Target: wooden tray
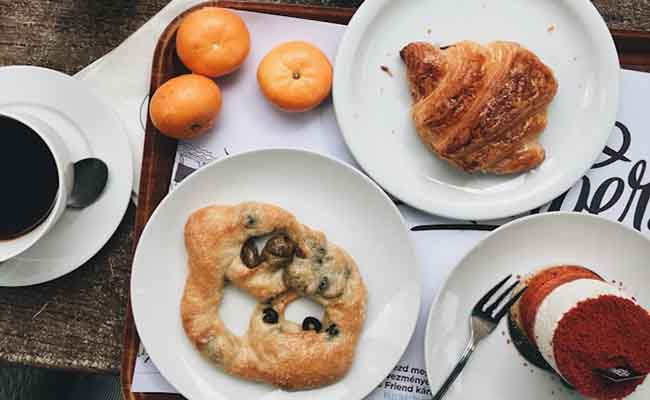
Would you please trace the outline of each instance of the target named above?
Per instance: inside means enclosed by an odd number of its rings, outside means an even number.
[[[355,8],[343,8],[261,3],[245,1],[210,1],[191,8],[171,22],[159,39],[154,55],[151,77],[150,94],[171,77],[188,72],[177,57],[175,50],[175,33],[183,15],[192,10],[209,5],[217,5],[221,7],[344,24],[348,23],[355,11]],[[138,205],[136,216],[134,250],[144,226],[156,207],[168,192],[177,145],[177,141],[161,135],[147,119]],[[134,323],[131,306],[129,301],[124,331],[124,345],[122,357],[121,380],[124,399],[131,400],[168,400],[183,399],[181,395],[132,393],[131,387],[135,362],[140,342]],[[650,32],[616,31],[612,31],[619,54],[622,67],[650,72]]]

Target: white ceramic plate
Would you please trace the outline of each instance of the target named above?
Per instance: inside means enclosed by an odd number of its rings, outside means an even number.
[[[439,293],[431,308],[425,333],[426,363],[431,389],[435,393],[457,362],[469,338],[469,313],[479,298],[507,274],[524,275],[543,267],[561,264],[573,264],[582,265],[592,269],[607,279],[623,282],[626,292],[636,297],[641,306],[650,310],[650,241],[640,233],[615,222],[586,214],[570,213],[550,213],[523,218],[499,228],[480,242],[456,267]],[[496,331],[481,343],[464,371],[445,397],[450,400],[485,399],[518,400],[583,399],[575,393],[568,391],[550,374],[526,363],[509,341],[507,322],[505,317]],[[650,398],[650,384],[646,382],[627,400]]]
[[[108,184],[99,199],[87,208],[80,210],[66,210],[53,228],[31,248],[17,256],[0,264],[0,286],[21,286],[39,284],[59,277],[76,269],[98,252],[116,230],[125,212],[130,196],[133,172],[130,147],[122,123],[113,111],[88,90],[81,82],[65,74],[44,68],[27,66],[0,67],[0,109],[20,111],[32,114],[45,121],[58,132],[68,147],[73,161],[88,157],[97,157],[106,162],[109,170]],[[25,165],[16,168],[29,167],[29,156],[25,155]]]
[[[164,377],[181,393],[190,399],[360,399],[371,391],[384,379],[400,358],[412,335],[420,305],[420,286],[414,253],[408,232],[398,211],[390,200],[373,182],[350,166],[318,154],[299,150],[276,149],[255,151],[226,157],[199,170],[182,182],[156,209],[141,236],[134,258],[131,287],[132,304],[135,322],[144,346]],[[249,200],[274,203],[290,211],[302,222],[325,233],[329,239],[345,248],[356,261],[368,290],[368,314],[352,369],[339,383],[316,390],[289,393],[266,385],[252,383],[225,374],[201,356],[187,339],[181,325],[179,308],[187,272],[183,233],[184,223],[192,212],[210,204],[234,204]],[[228,287],[220,309],[227,326],[236,333],[244,333],[254,306],[252,298]],[[287,312],[288,319],[298,321],[312,312],[306,300],[291,304]]]
[[[614,124],[618,101],[619,65],[616,50],[606,25],[589,0],[461,0],[449,1],[427,0],[366,0],[355,14],[340,44],[335,65],[333,96],[337,119],[349,148],[363,169],[385,189],[408,204],[431,213],[452,218],[480,220],[511,216],[539,206],[565,191],[586,172],[603,148]],[[540,140],[547,152],[547,159],[539,168],[528,173],[507,177],[480,174],[470,175],[453,168],[430,152],[420,141],[410,119],[411,100],[399,51],[409,42],[416,41],[450,44],[465,39],[485,43],[495,40],[514,40],[533,51],[554,70],[560,88],[550,108],[548,125]],[[379,68],[386,65],[392,72],[392,77]]]

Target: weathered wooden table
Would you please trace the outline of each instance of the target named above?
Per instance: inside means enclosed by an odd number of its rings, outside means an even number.
[[[62,369],[115,373],[119,371],[122,342],[122,332],[129,289],[135,208],[131,204],[117,231],[101,251],[83,266],[72,273],[49,283],[27,288],[0,288],[0,361]],[[41,65],[73,74],[117,45],[166,4],[167,0],[108,0],[104,1],[74,0],[0,0],[0,65],[23,64]],[[650,0],[593,0],[611,28],[650,31]],[[279,2],[317,4],[331,6],[358,6],[363,0],[285,0]]]

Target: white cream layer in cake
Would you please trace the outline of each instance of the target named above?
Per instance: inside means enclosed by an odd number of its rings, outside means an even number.
[[[579,279],[560,286],[553,290],[542,302],[536,314],[534,328],[534,332],[539,350],[544,358],[553,368],[557,372],[561,375],[554,356],[553,340],[555,332],[560,322],[564,315],[575,307],[580,302],[591,299],[595,299],[604,295],[612,295],[624,298],[628,298],[616,287],[606,282],[592,279]]]

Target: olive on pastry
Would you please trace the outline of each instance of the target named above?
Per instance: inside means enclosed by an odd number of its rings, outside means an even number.
[[[263,321],[266,323],[270,324],[274,324],[278,322],[279,317],[277,311],[270,307],[263,309]]]
[[[303,320],[302,325],[302,329],[306,331],[313,330],[318,333],[322,330],[322,325],[318,319],[314,317],[308,316]]]
[[[258,250],[253,237],[250,237],[243,245],[240,253],[240,257],[244,265],[249,268],[253,268],[259,265],[262,261],[259,256]]]
[[[277,234],[270,238],[267,242],[262,252],[263,257],[266,257],[269,253],[275,256],[279,257],[288,258],[293,256],[295,246],[293,242],[286,234]]]

